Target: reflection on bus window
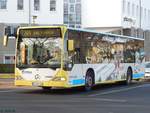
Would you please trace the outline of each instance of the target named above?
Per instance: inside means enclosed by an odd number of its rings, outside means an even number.
[[[22,41],[18,43],[18,52],[17,50],[18,54],[18,61],[17,61],[19,65],[25,65],[42,64],[54,64],[60,62],[61,58],[61,38],[53,38],[55,39],[51,38],[22,38]]]

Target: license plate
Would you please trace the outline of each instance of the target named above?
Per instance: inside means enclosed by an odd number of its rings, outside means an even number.
[[[33,81],[32,86],[42,86],[42,82],[34,82]]]

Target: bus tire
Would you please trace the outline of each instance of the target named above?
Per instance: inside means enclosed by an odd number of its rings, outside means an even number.
[[[41,88],[45,91],[50,91],[51,89],[51,87],[43,87]]]
[[[94,85],[94,71],[92,70],[88,70],[86,74],[85,81],[85,91],[90,91]]]
[[[132,70],[131,68],[128,68],[127,72],[126,81],[126,85],[130,85],[132,82],[132,73],[133,75]]]

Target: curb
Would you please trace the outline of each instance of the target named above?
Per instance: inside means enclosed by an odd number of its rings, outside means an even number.
[[[143,82],[150,82],[150,79],[142,79]]]
[[[10,78],[15,78],[15,74],[0,74],[0,78],[7,78],[5,79]]]
[[[15,88],[14,83],[13,81],[10,82],[6,81],[8,82],[3,81],[5,82],[0,82],[0,89],[13,88],[14,86]]]

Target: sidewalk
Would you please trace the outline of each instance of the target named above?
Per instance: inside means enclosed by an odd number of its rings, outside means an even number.
[[[4,78],[0,78],[0,89],[11,88],[15,88],[14,83],[14,79],[12,78],[6,78],[8,79]]]
[[[14,75],[15,77],[14,73],[8,73],[10,74],[4,73],[5,74],[1,73],[0,74],[0,89],[9,88],[11,88],[15,87],[14,84]]]
[[[13,74],[15,73],[7,74],[8,73],[2,74],[1,72],[0,77],[0,79],[5,78],[14,78],[15,75]]]
[[[146,82],[150,82],[150,77],[143,77],[145,78],[141,79],[141,81]]]
[[[15,86],[14,83],[14,78],[0,78],[0,90],[9,89],[42,89],[38,87],[35,87],[25,86],[21,86],[19,87],[20,86]]]

